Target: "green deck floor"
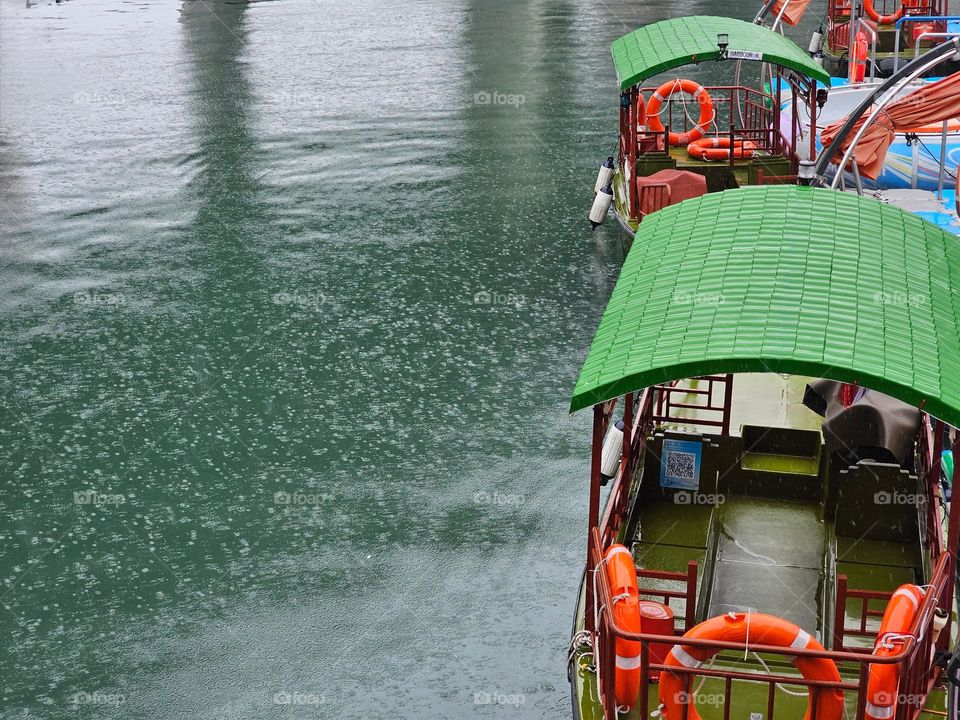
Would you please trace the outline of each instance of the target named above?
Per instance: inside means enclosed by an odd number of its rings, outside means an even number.
[[[825,546],[824,526],[818,518],[818,505],[758,499],[734,498],[720,507],[721,532],[707,615],[711,617],[731,611],[751,610],[776,615],[788,620],[813,633],[818,625],[820,587]]]

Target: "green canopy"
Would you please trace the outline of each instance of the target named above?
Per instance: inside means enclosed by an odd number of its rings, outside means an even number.
[[[673,19],[647,25],[617,39],[612,43],[611,48],[621,90],[625,90],[658,73],[680,66],[719,59],[721,54],[716,39],[720,32],[729,36],[728,58],[763,61],[794,70],[807,77],[816,79],[829,86],[831,76],[802,49],[791,40],[763,26],[727,17],[711,16],[693,16]]]
[[[657,383],[708,374],[732,372],[775,372],[807,375],[860,384],[919,407],[957,427],[960,421],[960,239],[914,215],[871,199],[825,189],[791,186],[756,186],[705,195],[666,208],[643,219],[595,336],[573,394],[571,412]]]

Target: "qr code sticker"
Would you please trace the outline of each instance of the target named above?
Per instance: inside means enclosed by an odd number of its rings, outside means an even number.
[[[695,474],[696,456],[692,453],[672,451],[666,455],[666,475],[672,478],[683,480],[696,480]]]

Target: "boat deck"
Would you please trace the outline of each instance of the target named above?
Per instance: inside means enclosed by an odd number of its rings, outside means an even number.
[[[731,693],[729,718],[768,717],[768,684],[763,682],[738,682]],[[725,683],[723,679],[704,677],[695,684],[690,695],[702,720],[724,720]],[[803,687],[778,684],[774,693],[774,705],[777,718],[786,717],[800,718],[804,716],[809,696]],[[586,669],[585,660],[581,660],[577,675],[585,689],[578,707],[581,720],[601,720],[602,714],[597,698],[596,674]],[[745,672],[762,673],[766,671],[754,654],[745,661],[742,655],[722,653],[715,657],[710,667]],[[946,702],[945,692],[942,687],[935,687],[929,695],[924,709],[918,716],[919,720],[942,720],[945,714]],[[648,682],[648,708],[644,714],[638,704],[618,717],[630,720],[645,720],[660,708],[659,683]],[[789,675],[795,672],[792,666],[785,666],[772,657],[763,657],[763,661],[770,670]],[[856,698],[853,692],[846,692],[844,717],[851,718],[856,717]],[[842,678],[849,681],[857,676],[854,668],[840,668]]]
[[[915,214],[949,232],[960,235],[960,222],[956,210],[956,191],[951,189],[944,191],[942,199],[938,199],[935,192],[925,190],[901,189],[874,191],[869,193],[881,201]]]
[[[719,534],[707,615],[712,617],[732,611],[750,611],[774,614],[805,628],[818,627],[820,579],[824,563],[825,541],[824,526],[819,517],[819,506],[812,503],[798,503],[761,499],[732,498],[720,507]]]
[[[748,185],[748,169],[750,165],[750,159],[735,160],[732,166],[726,161],[708,161],[691,157],[684,146],[677,146],[670,148],[670,156],[677,161],[677,170],[691,170],[696,171],[697,168],[710,168],[727,167],[733,174],[738,186]]]
[[[916,543],[873,538],[829,519],[823,501],[763,497],[763,481],[746,494],[734,491],[717,504],[679,504],[655,495],[640,502],[638,527],[632,537],[622,539],[633,548],[638,568],[685,572],[690,559],[698,562],[696,618],[712,617],[731,611],[763,612],[785,618],[812,633],[828,648],[831,644],[837,577],[845,575],[849,589],[891,591],[905,582],[922,582],[917,569],[923,565]],[[731,434],[740,438],[746,426],[820,431],[822,418],[801,404],[808,378],[773,374],[739,374],[734,377]],[[770,466],[770,457],[744,453],[728,478],[706,476],[701,483],[701,492],[710,493],[745,487],[735,475],[796,478],[797,485],[819,477],[819,464],[798,464],[803,458],[788,457],[786,464]],[[768,717],[768,684],[737,681],[730,690],[729,717]],[[694,687],[694,702],[703,720],[719,720],[724,717],[724,679],[701,678]],[[587,657],[578,662],[579,708],[582,718],[600,718],[595,674],[586,669]],[[774,693],[775,717],[802,717],[807,706],[807,694],[801,686],[778,686]],[[712,667],[759,673],[766,672],[757,657],[720,653],[713,661]],[[919,717],[926,720],[943,717],[944,691],[935,689]],[[646,715],[636,707],[622,717],[640,720],[659,708],[658,684],[650,682]],[[844,624],[848,629],[860,626],[862,601],[848,595]],[[641,578],[641,587],[653,590],[682,590],[679,582]],[[763,657],[768,667],[785,675],[795,675],[797,671],[780,657]],[[683,597],[670,600],[679,632],[687,609]],[[838,667],[847,681],[857,679],[857,665]],[[846,646],[868,646],[869,640],[846,634]],[[856,693],[847,692],[847,716],[855,716]],[[673,425],[673,434],[692,431],[681,422]],[[876,632],[879,618],[869,617],[866,629]],[[869,609],[883,611],[884,601],[870,600]],[[687,410],[685,416],[695,420],[699,411]],[[676,400],[697,402],[695,394]]]

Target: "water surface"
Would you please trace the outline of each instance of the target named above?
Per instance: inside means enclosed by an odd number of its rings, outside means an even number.
[[[623,257],[624,243],[611,222],[591,235],[586,222],[596,164],[615,147],[617,97],[608,41],[644,22],[697,11],[752,16],[754,3],[525,0],[334,2],[125,2],[94,0],[36,4],[0,3],[0,567],[0,706],[4,718],[556,718],[570,712],[564,660],[585,542],[588,416],[566,414],[571,388]]]

